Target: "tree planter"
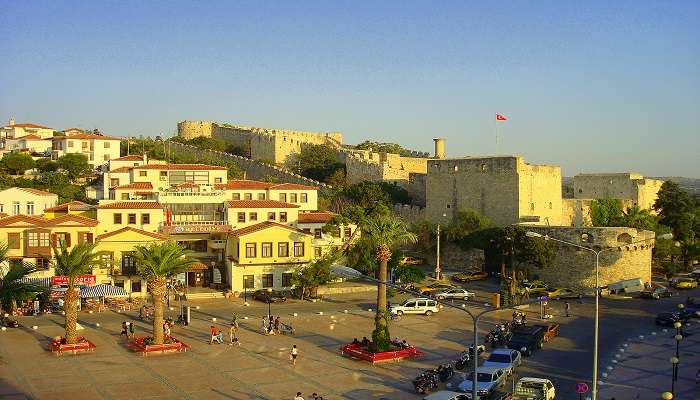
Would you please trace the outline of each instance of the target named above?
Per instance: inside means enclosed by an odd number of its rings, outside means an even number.
[[[396,361],[408,358],[423,356],[425,354],[414,347],[398,348],[386,352],[372,353],[367,348],[362,346],[359,344],[348,344],[341,347],[342,355],[370,362],[373,364],[379,362],[396,360]]]
[[[93,351],[96,347],[93,343],[87,340],[80,336],[77,343],[73,344],[62,343],[55,340],[51,342],[49,346],[49,350],[56,355],[60,355],[64,353],[75,354],[82,352],[89,352]]]
[[[186,352],[189,346],[180,341],[171,338],[168,343],[160,344],[162,345],[151,344],[147,344],[147,338],[143,337],[139,337],[131,341],[128,346],[131,350],[144,356],[150,353],[162,354],[169,353]]]

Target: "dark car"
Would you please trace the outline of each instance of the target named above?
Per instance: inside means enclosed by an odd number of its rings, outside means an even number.
[[[691,317],[693,313],[684,310],[683,312],[667,312],[659,313],[655,319],[656,325],[672,327],[675,322],[679,321],[683,323],[687,322]]]
[[[673,295],[673,294],[668,288],[664,287],[657,287],[655,288],[651,288],[645,289],[640,292],[640,297],[642,298],[659,299],[665,297],[669,297]]]
[[[253,299],[267,303],[276,303],[285,302],[287,299],[283,292],[275,291],[257,290],[253,295]]]
[[[525,356],[531,356],[536,349],[540,349],[543,347],[545,332],[545,327],[541,326],[524,326],[516,329],[513,334],[507,345],[508,348],[520,351]]]

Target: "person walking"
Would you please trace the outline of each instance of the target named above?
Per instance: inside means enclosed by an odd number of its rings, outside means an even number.
[[[217,337],[217,330],[215,326],[211,324],[210,329],[210,345],[213,344]]]
[[[230,341],[229,345],[231,346],[235,344],[239,346],[240,346],[240,343],[237,337],[238,324],[237,320],[234,319],[231,323],[229,329],[229,335]]]
[[[125,321],[123,321],[121,325],[121,328],[120,339],[123,334],[128,341],[129,334],[128,336],[128,331],[127,322]]]
[[[570,303],[567,301],[565,301],[565,307],[566,317],[570,317]]]
[[[297,392],[296,397],[295,395],[294,400],[304,400],[303,396],[302,398],[302,394],[301,392]]]
[[[265,316],[263,316],[261,326],[261,330],[263,334],[266,334],[267,332],[267,317]]]
[[[279,334],[280,332],[280,316],[277,316],[274,321],[274,329],[275,333]]]
[[[291,356],[292,364],[295,365],[296,365],[296,361],[298,356],[298,349],[296,345],[293,345],[290,356]]]

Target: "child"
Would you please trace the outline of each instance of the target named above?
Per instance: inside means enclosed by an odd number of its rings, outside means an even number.
[[[222,344],[224,341],[224,336],[222,331],[220,330],[219,329],[216,336],[216,340],[218,344]]]
[[[130,322],[128,323],[129,327],[129,336],[133,341],[134,337],[134,323],[132,322]]]
[[[215,326],[211,324],[210,329],[210,346],[216,340],[217,334],[217,330]]]
[[[296,345],[293,345],[291,352],[291,357],[293,365],[297,364],[296,363],[296,360],[298,356],[298,350]]]

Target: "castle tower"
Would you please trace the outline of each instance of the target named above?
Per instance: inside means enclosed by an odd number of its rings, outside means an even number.
[[[445,157],[445,142],[444,138],[434,138],[434,158],[439,159],[444,159]]]
[[[15,119],[11,117],[9,120],[9,126],[14,126],[15,124]]]

